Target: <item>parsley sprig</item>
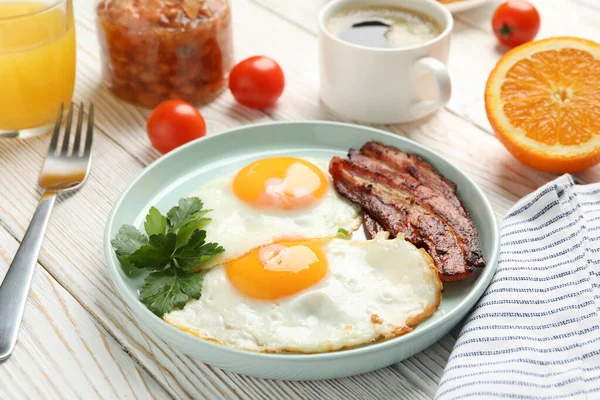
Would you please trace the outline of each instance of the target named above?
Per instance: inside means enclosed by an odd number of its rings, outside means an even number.
[[[216,243],[206,243],[206,231],[200,229],[211,220],[205,216],[210,210],[203,209],[203,203],[198,197],[180,199],[177,206],[170,209],[166,216],[153,206],[149,211],[144,222],[145,234],[132,225],[123,225],[111,243],[123,270],[129,276],[135,276],[144,271],[152,271],[144,278],[144,283],[140,290],[140,300],[155,314],[160,317],[173,310],[183,308],[188,300],[201,298],[203,275],[192,272],[199,264],[223,252],[223,248]]]

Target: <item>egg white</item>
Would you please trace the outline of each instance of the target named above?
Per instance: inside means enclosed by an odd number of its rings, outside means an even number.
[[[387,233],[383,232],[370,242],[333,239],[323,245],[328,263],[328,273],[321,281],[300,293],[274,301],[255,300],[244,295],[232,286],[222,265],[206,272],[201,299],[189,302],[182,310],[172,311],[164,316],[165,321],[178,328],[201,338],[239,349],[264,352],[286,352],[317,353],[353,347],[405,334],[436,310],[441,300],[442,285],[431,259],[423,250],[419,250],[400,236],[392,240],[387,240]]]
[[[328,171],[329,159],[302,158],[320,168],[328,180],[329,186],[325,195],[315,206],[297,210],[268,210],[255,208],[236,197],[232,189],[232,183],[237,172],[220,177],[197,188],[190,196],[198,196],[203,202],[205,208],[213,210],[206,216],[213,220],[203,227],[207,233],[207,242],[216,242],[224,248],[225,252],[202,264],[199,268],[206,269],[240,257],[260,246],[269,244],[281,239],[334,237],[340,228],[352,232],[359,228],[362,222],[359,214],[360,208],[338,195],[333,186],[332,180]]]

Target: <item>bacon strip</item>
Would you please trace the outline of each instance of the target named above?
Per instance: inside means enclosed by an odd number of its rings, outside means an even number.
[[[416,179],[423,185],[430,188],[443,196],[463,214],[468,217],[468,214],[457,195],[455,185],[443,177],[429,164],[416,155],[405,153],[395,148],[383,145],[371,140],[361,147],[361,153],[371,158],[379,159],[395,170],[407,173]]]
[[[458,237],[467,261],[471,266],[481,267],[485,265],[479,241],[478,233],[471,219],[462,213],[445,197],[430,188],[423,185],[412,176],[392,169],[379,160],[368,157],[354,150],[350,150],[349,155],[351,162],[375,174],[375,179],[384,180],[389,187],[403,192],[412,197],[412,201],[438,216],[451,227]],[[364,170],[355,169],[355,173],[366,177]],[[371,223],[371,233],[377,233],[376,227]]]
[[[404,234],[405,238],[416,246],[426,249],[432,258],[437,268],[441,280],[452,281],[466,278],[472,272],[472,267],[467,263],[462,249],[460,240],[455,233],[440,217],[414,202],[414,197],[407,192],[395,189],[393,181],[380,174],[368,170],[350,161],[334,157],[330,164],[330,172],[333,178],[335,188],[341,195],[362,206],[364,210],[386,230],[393,235]]]
[[[368,239],[374,239],[378,232],[385,230],[381,225],[366,212],[363,212],[363,227],[365,235]]]

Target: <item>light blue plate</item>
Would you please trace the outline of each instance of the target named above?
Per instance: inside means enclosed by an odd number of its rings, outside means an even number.
[[[303,380],[336,378],[372,371],[400,361],[426,348],[447,334],[477,302],[494,275],[499,251],[499,233],[493,209],[478,186],[465,174],[441,156],[410,140],[382,131],[355,125],[325,122],[290,122],[247,126],[189,143],[154,162],[131,184],[116,203],[108,219],[105,231],[105,254],[110,276],[114,285],[139,321],[149,330],[179,350],[208,364],[239,373],[266,378]],[[151,313],[138,299],[139,280],[128,278],[121,270],[110,244],[122,224],[141,225],[147,211],[153,204],[164,212],[198,186],[218,176],[238,169],[256,159],[276,155],[311,156],[325,158],[346,155],[349,148],[358,148],[370,139],[422,156],[447,178],[457,184],[458,190],[478,229],[487,265],[483,270],[476,271],[470,279],[445,285],[442,302],[436,313],[410,333],[394,339],[349,350],[313,355],[291,354],[264,354],[238,350],[207,342],[172,327]]]

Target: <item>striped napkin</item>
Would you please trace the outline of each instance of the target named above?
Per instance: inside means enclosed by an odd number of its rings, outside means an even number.
[[[550,183],[520,201],[506,216],[501,229],[501,254],[498,269],[491,284],[466,322],[450,357],[436,395],[436,399],[471,399],[500,398],[523,399],[600,399],[600,184],[576,185],[568,174]]]

